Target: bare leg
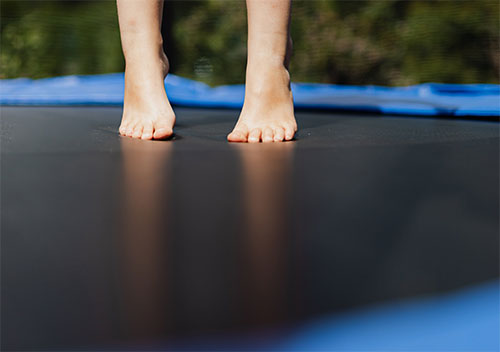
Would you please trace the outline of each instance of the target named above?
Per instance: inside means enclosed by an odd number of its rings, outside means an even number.
[[[247,0],[248,20],[248,55],[246,79],[245,102],[238,121],[232,133],[228,135],[228,140],[232,142],[276,142],[292,139],[297,129],[294,113],[288,66],[291,47],[291,41],[289,31],[291,0]]]
[[[169,67],[168,60],[162,48],[162,38],[160,30],[163,4],[163,0],[117,0],[117,4],[122,46],[126,62],[125,77],[125,91],[122,121],[119,131],[121,135],[137,138],[148,139],[164,139],[172,135],[175,116],[167,97],[164,87],[164,80],[168,72]]]

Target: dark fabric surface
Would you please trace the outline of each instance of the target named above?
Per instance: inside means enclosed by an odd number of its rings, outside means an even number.
[[[121,112],[120,108],[1,108],[1,250],[2,350],[64,349],[130,344],[216,332],[244,332],[256,328],[285,326],[310,318],[391,300],[446,292],[498,278],[499,124],[491,122],[386,117],[297,112],[300,130],[295,141],[278,144],[229,144],[224,139],[237,119],[237,111],[177,109],[178,122],[173,141],[139,141],[117,135]]]

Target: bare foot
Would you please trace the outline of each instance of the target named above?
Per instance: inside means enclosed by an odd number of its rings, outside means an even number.
[[[227,137],[228,141],[233,142],[279,142],[291,140],[297,130],[297,126],[294,114],[293,101],[292,93],[290,87],[290,76],[287,69],[283,63],[283,61],[274,63],[270,60],[262,60],[262,62],[250,64],[247,69],[247,78],[244,105],[238,121],[232,132]]]
[[[169,66],[166,56],[162,53],[159,58],[148,60],[135,61],[131,64],[127,63],[125,73],[125,87],[124,104],[122,120],[119,130],[120,135],[147,140],[156,139],[165,139],[169,137],[173,134],[173,126],[175,122],[175,115],[169,102],[164,87],[164,80],[168,72]]]

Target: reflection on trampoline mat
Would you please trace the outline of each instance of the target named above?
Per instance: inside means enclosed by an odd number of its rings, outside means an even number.
[[[116,134],[121,112],[120,108],[62,107],[3,107],[1,132],[2,242],[2,350],[72,349],[153,342],[217,332],[234,333],[293,325],[306,319],[381,302],[446,292],[498,278],[499,124],[492,122],[389,117],[299,112],[297,116],[300,130],[294,142],[267,144],[230,144],[224,141],[239,113],[234,110],[177,109],[178,123],[173,141],[139,141]]]

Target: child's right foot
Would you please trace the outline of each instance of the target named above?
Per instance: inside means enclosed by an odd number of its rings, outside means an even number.
[[[164,86],[164,80],[168,72],[169,67],[167,58],[164,56],[158,59],[136,62],[132,64],[127,63],[125,73],[125,90],[122,120],[119,130],[121,135],[148,140],[153,139],[165,139],[170,137],[173,133],[173,128],[175,121],[175,116],[166,94]]]

